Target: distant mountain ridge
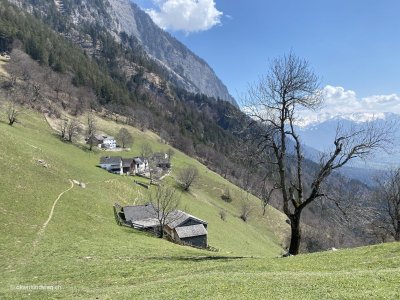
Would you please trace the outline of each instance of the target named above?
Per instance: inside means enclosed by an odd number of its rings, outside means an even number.
[[[358,113],[337,114],[325,113],[307,117],[302,117],[298,118],[297,122],[297,126],[303,128],[309,128],[316,125],[333,120],[351,121],[355,123],[361,123],[370,121],[381,120],[386,120],[395,118],[400,116],[400,115],[394,113],[388,112],[370,113],[372,112],[356,112]]]
[[[372,117],[370,113],[364,114],[357,113],[345,115],[337,116],[321,122],[316,123],[312,123],[306,126],[300,126],[297,128],[303,144],[304,144],[311,148],[321,152],[325,152],[332,148],[337,126],[340,125],[344,130],[361,124],[367,121],[376,124],[378,127],[386,121],[399,125],[400,123],[400,115],[392,113],[379,113]],[[368,162],[358,161],[353,162],[352,167],[366,169],[364,168],[379,169],[384,170],[396,165],[400,165],[400,150],[398,146],[400,139],[400,134],[396,133],[394,145],[394,149],[389,149],[389,154],[382,151],[377,152]]]

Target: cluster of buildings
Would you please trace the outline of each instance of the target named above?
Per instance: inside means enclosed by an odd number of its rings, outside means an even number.
[[[165,224],[162,229],[161,227],[159,219],[159,214],[153,205],[149,204],[136,206],[127,206],[123,207],[116,203],[114,206],[114,212],[118,224],[141,230],[144,230],[159,235],[160,231],[163,230],[168,239],[176,243],[194,246],[196,247],[205,248],[208,246],[207,237],[207,222],[185,212],[178,210],[172,211],[166,218]]]
[[[152,168],[156,168],[162,170],[168,170],[171,166],[168,154],[164,153],[155,153],[149,158],[141,157],[125,158],[118,156],[105,156],[100,158],[99,166],[104,169],[110,172],[115,174],[126,175],[141,175],[150,172],[150,165],[149,161],[152,162]]]
[[[112,150],[117,148],[117,143],[114,137],[105,135],[94,135],[88,139],[91,139],[91,141],[88,140],[87,143],[93,142],[91,143],[102,149],[107,149]]]
[[[142,174],[146,172],[149,168],[148,160],[142,157],[127,158],[123,158],[120,156],[106,156],[100,158],[99,166],[107,171],[115,174],[126,175],[133,175]]]
[[[118,224],[127,226],[131,228],[147,231],[159,235],[162,230],[166,237],[175,243],[189,245],[205,249],[208,245],[207,238],[207,222],[180,210],[173,210],[168,216],[162,229],[159,220],[159,214],[152,204],[121,207],[117,202],[114,206],[114,213]],[[159,170],[167,170],[171,168],[170,160],[167,153],[155,153],[148,157],[138,157],[126,158],[119,156],[104,156],[100,158],[99,167],[115,174],[126,175],[145,175],[151,171]],[[94,135],[91,142],[100,148],[112,150],[117,148],[116,140],[112,136],[100,135]]]

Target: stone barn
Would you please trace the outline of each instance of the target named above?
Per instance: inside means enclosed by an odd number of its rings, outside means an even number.
[[[208,247],[207,236],[207,222],[180,210],[175,210],[169,214],[166,224],[163,229],[166,236],[173,241],[180,244],[185,244],[197,247],[204,248]],[[117,204],[113,208],[117,210],[116,215],[120,217],[118,222],[133,228],[147,231],[158,234],[161,230],[159,221],[157,217],[157,213],[152,204],[141,205],[137,206],[128,206],[122,207]]]
[[[208,246],[207,239],[207,222],[204,221],[185,212],[178,210],[170,214],[170,222],[168,222],[164,229],[167,234],[176,242],[180,243],[187,244],[198,247],[205,248]]]

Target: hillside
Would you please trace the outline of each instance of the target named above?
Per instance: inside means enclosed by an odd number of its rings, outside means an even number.
[[[219,252],[213,252],[176,245],[141,232],[118,226],[114,221],[112,206],[116,200],[124,205],[145,202],[145,191],[132,183],[133,179],[110,174],[96,167],[99,158],[104,152],[88,152],[84,148],[61,142],[50,125],[55,121],[30,110],[23,110],[19,123],[12,127],[0,121],[0,191],[0,229],[0,266],[3,271],[0,281],[0,298],[37,299],[51,298],[148,299],[166,298],[171,299],[219,299],[234,298],[245,299],[266,298],[270,299],[297,298],[317,299],[326,298],[346,299],[375,298],[398,298],[400,294],[398,283],[400,279],[400,247],[398,243],[306,255],[288,258],[278,258],[282,251],[281,246],[287,226],[282,215],[270,207],[265,218],[260,216],[259,200],[250,200],[255,209],[247,224],[238,218],[240,203],[239,190],[219,176],[177,150],[173,161],[174,173],[187,163],[194,164],[200,169],[201,179],[193,188],[191,194],[182,194],[182,205],[185,210],[209,221],[209,243]],[[156,151],[169,147],[159,142],[160,138],[152,132],[128,127],[135,139],[132,150],[123,156],[138,154],[141,144],[148,141]],[[106,133],[115,134],[121,126],[115,122],[97,118],[99,128]],[[220,199],[221,189],[229,186],[235,197],[230,205]],[[23,290],[28,285],[52,286],[57,290]],[[221,207],[228,211],[227,222],[222,221],[218,214]],[[77,180],[86,184],[85,190],[69,181]],[[168,177],[167,182],[174,184],[173,177]]]
[[[173,161],[174,173],[188,163],[196,165],[200,170],[201,178],[190,194],[182,194],[182,208],[195,215],[209,221],[209,244],[221,251],[215,253],[178,246],[145,234],[117,226],[113,217],[112,206],[116,201],[122,204],[137,204],[146,201],[145,190],[133,184],[133,179],[110,174],[96,167],[100,156],[105,153],[90,153],[78,147],[60,141],[42,116],[30,111],[24,111],[20,118],[22,122],[13,128],[0,122],[1,135],[3,140],[0,147],[1,178],[0,187],[2,194],[0,198],[2,216],[1,220],[2,268],[8,270],[6,276],[2,280],[6,286],[28,278],[40,271],[39,263],[51,273],[57,269],[57,263],[72,268],[62,275],[54,272],[55,278],[75,273],[81,271],[81,262],[86,258],[112,260],[116,257],[145,256],[170,256],[181,255],[196,256],[213,255],[258,256],[263,255],[271,257],[279,255],[282,251],[272,231],[278,234],[286,229],[283,216],[271,207],[266,217],[260,217],[261,209],[257,200],[253,199],[254,212],[248,224],[238,218],[240,202],[238,189],[210,170],[176,150],[176,154]],[[131,127],[130,129],[136,139],[132,152],[125,152],[124,156],[139,154],[140,145],[145,141],[150,142],[154,150],[167,149],[167,146],[159,143],[159,137],[149,132],[143,133]],[[52,206],[58,195],[71,187],[70,179],[86,183],[85,190],[76,185],[59,199],[55,207],[53,216],[42,236],[37,235],[48,217]],[[111,134],[115,134],[120,126],[112,122],[99,119],[98,124],[101,129]],[[232,204],[228,204],[221,200],[221,190],[228,186],[235,195]],[[220,219],[219,212],[223,208],[229,213],[226,222]],[[173,179],[167,181],[174,185]],[[97,267],[102,268],[102,263]]]
[[[283,237],[285,230],[283,215],[270,208],[265,218],[260,217],[257,199],[251,202],[256,208],[248,224],[238,218],[238,198],[229,205],[220,199],[220,188],[230,184],[200,164],[177,151],[173,163],[175,171],[187,163],[195,164],[201,171],[201,179],[190,194],[182,194],[183,206],[190,212],[209,221],[209,243],[220,252],[212,252],[176,245],[141,232],[117,226],[113,217],[112,206],[115,201],[125,204],[140,203],[145,197],[145,193],[132,183],[133,179],[110,174],[96,167],[100,153],[91,153],[73,145],[61,142],[42,116],[26,110],[15,128],[0,122],[0,131],[3,141],[0,145],[1,194],[0,198],[1,226],[1,267],[4,271],[0,283],[0,297],[5,298],[37,298],[52,297],[69,298],[74,297],[110,299],[121,298],[206,298],[264,298],[277,299],[304,296],[317,299],[322,296],[331,298],[398,297],[400,292],[398,285],[400,278],[400,244],[391,244],[336,252],[307,255],[284,259],[276,258],[282,251],[271,231]],[[125,155],[136,154],[142,142],[150,142],[154,149],[166,149],[156,135],[130,128],[135,138],[133,150]],[[121,126],[114,122],[98,119],[99,126],[106,132],[113,133]],[[20,285],[39,285],[60,286],[60,290],[20,290]],[[53,215],[46,228],[38,235],[49,214],[54,201],[61,192],[65,192],[56,204]],[[228,211],[227,221],[223,222],[218,215],[220,207]],[[70,178],[86,183],[86,189],[71,184]],[[236,195],[239,190],[231,186]]]

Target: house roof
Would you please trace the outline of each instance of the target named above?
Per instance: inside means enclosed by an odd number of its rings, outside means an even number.
[[[133,222],[134,223],[138,222],[136,221],[144,220],[156,217],[156,213],[154,207],[150,204],[146,204],[148,205],[132,206],[127,206],[123,207],[123,210],[125,215],[125,219]]]
[[[199,225],[184,226],[175,228],[176,233],[178,234],[179,238],[183,239],[184,238],[199,236],[203,235],[207,235],[207,231],[203,225],[201,224],[197,224]]]
[[[162,153],[158,152],[152,155],[152,158],[156,163],[161,164],[165,164],[169,163],[168,155],[166,153]]]
[[[158,219],[156,218],[149,218],[145,219],[136,221],[131,221],[133,226],[136,227],[146,228],[159,226],[160,224]]]
[[[152,204],[146,204],[148,205],[134,206],[125,206],[123,209],[125,216],[126,220],[136,224],[140,224],[143,222],[147,222],[151,219],[157,219],[157,212]],[[194,220],[200,223],[204,227],[203,225],[207,225],[207,222],[204,221],[191,215],[179,210],[175,210],[168,215],[166,222],[169,227],[173,229],[179,226],[185,222],[190,219]]]
[[[130,167],[132,163],[134,160],[133,158],[122,158],[122,166],[125,167]]]
[[[202,224],[207,225],[207,222],[204,221],[185,212],[178,210],[174,211],[166,218],[170,221],[167,221],[168,226],[173,229],[179,226],[185,222],[190,219],[194,220]]]
[[[100,141],[103,141],[106,136],[98,134],[93,136],[95,137],[95,138]]]
[[[134,160],[136,164],[143,164],[144,163],[144,159],[140,157],[136,157],[132,159]]]
[[[105,157],[101,157],[100,160],[100,164],[120,164],[122,158],[119,156],[107,156]]]

